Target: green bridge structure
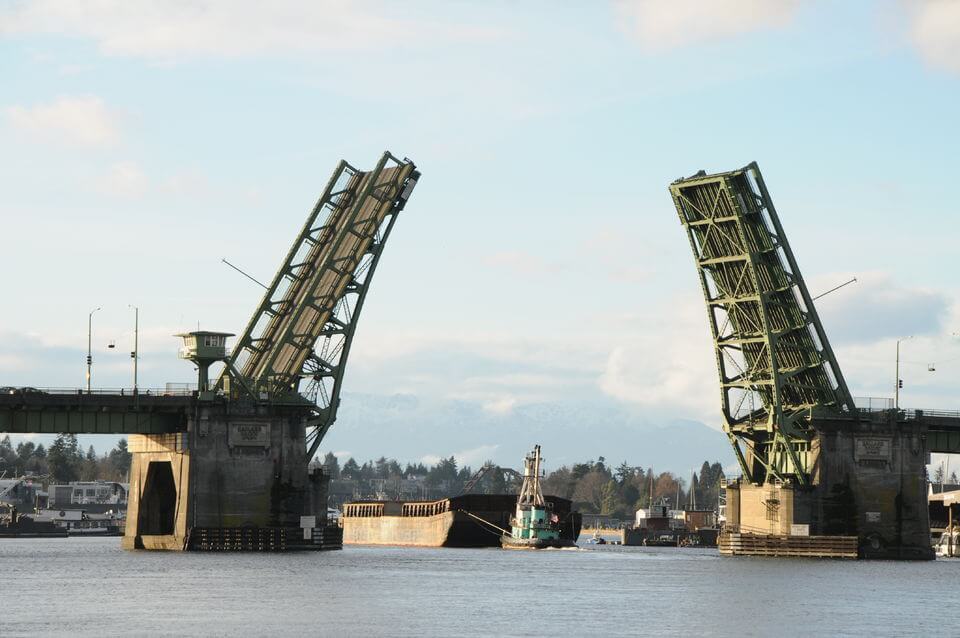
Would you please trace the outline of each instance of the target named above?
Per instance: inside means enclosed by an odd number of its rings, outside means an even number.
[[[903,410],[896,406],[858,406],[849,390],[756,162],[738,170],[708,175],[705,171],[670,184],[670,193],[689,242],[707,310],[719,380],[722,423],[740,466],[742,478],[729,484],[726,495],[728,530],[741,533],[736,547],[750,547],[746,535],[765,537],[753,543],[759,553],[777,552],[777,538],[784,556],[811,542],[790,537],[855,537],[860,557],[932,558],[927,505],[926,465],[932,452],[960,453],[960,412]]]
[[[265,550],[338,548],[343,532],[326,522],[327,476],[310,462],[336,417],[346,363],[362,307],[386,243],[419,178],[415,163],[384,153],[372,170],[362,171],[341,160],[294,241],[231,353],[225,345],[232,333],[203,331],[184,333],[180,357],[193,362],[199,369],[196,389],[92,391],[25,388],[0,388],[0,432],[20,433],[126,434],[132,459],[126,534],[122,542],[126,548],[173,550]],[[224,370],[216,380],[209,379],[209,367],[222,362]]]

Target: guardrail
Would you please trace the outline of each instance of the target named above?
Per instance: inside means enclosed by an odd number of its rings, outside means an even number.
[[[853,400],[859,411],[867,410],[868,411],[880,411],[889,410],[894,408],[894,399],[889,397],[854,397]]]
[[[196,393],[196,388],[139,388],[135,391],[131,388],[102,388],[87,390],[83,388],[25,387],[1,387],[0,394],[20,395],[37,394],[80,395],[111,396],[191,396]]]
[[[897,410],[891,409],[866,408],[858,407],[858,412],[862,414],[881,414],[896,411],[898,420],[918,420],[924,417],[945,418],[960,418],[960,410],[942,410],[920,409],[906,409],[902,408]]]

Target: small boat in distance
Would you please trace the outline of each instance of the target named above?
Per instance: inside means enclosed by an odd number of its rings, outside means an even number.
[[[599,523],[596,529],[595,527],[594,535],[588,540],[589,543],[594,544],[602,545],[607,543],[606,539],[600,534]]]
[[[554,510],[553,503],[545,500],[540,487],[541,467],[540,445],[536,445],[532,453],[528,454],[524,461],[523,481],[517,501],[515,514],[511,521],[511,533],[501,535],[501,546],[506,549],[533,549],[575,547],[576,543],[572,540],[561,537],[561,527],[559,517]]]

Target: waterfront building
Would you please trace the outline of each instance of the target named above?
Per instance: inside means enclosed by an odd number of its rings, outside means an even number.
[[[107,505],[125,508],[128,500],[129,484],[125,483],[102,481],[91,481],[89,482],[71,482],[67,484],[50,485],[48,491],[49,497],[48,506],[53,509],[79,505]]]

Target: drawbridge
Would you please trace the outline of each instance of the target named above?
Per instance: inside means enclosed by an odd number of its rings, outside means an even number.
[[[687,235],[705,302],[719,379],[722,426],[731,443],[744,478],[727,488],[729,527],[748,533],[786,538],[784,547],[789,548],[791,536],[856,537],[860,555],[901,558],[931,558],[924,472],[931,452],[960,452],[960,413],[856,407],[756,162],[741,169],[709,175],[703,172],[669,185],[674,204]],[[763,546],[769,552],[769,537]]]
[[[184,333],[180,356],[198,365],[197,390],[72,391],[5,388],[0,394],[0,432],[128,434],[133,458],[125,547],[155,549],[319,549],[337,545],[325,523],[327,478],[319,468],[307,468],[336,417],[346,363],[362,307],[386,243],[420,176],[414,163],[386,152],[372,170],[363,171],[340,161],[231,353],[225,348],[230,333],[203,331]],[[222,362],[224,370],[214,382],[209,379],[209,367]]]

